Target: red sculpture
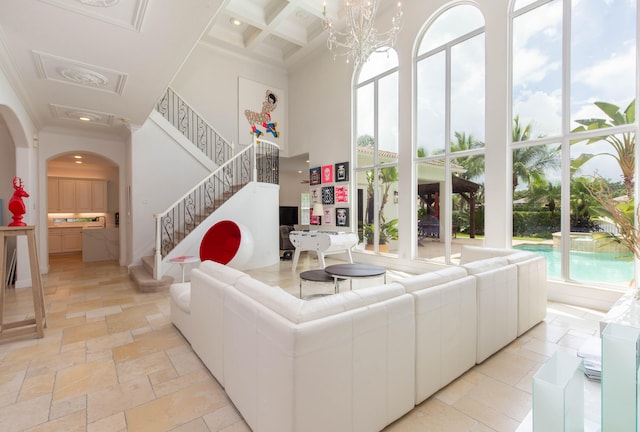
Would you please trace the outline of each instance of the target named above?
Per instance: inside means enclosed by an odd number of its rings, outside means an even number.
[[[8,204],[8,208],[13,214],[13,222],[9,223],[9,226],[27,226],[22,220],[23,216],[26,212],[26,207],[22,199],[24,197],[26,198],[30,196],[23,188],[23,184],[22,179],[18,177],[14,177],[13,182],[13,186],[15,190]]]

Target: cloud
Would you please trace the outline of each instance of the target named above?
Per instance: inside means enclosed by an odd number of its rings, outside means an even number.
[[[528,92],[524,92],[520,94],[513,104],[513,116],[520,115],[520,124],[525,125],[533,122],[532,133],[532,137],[558,135],[561,130],[561,114],[562,102],[560,89],[547,93],[542,91]]]
[[[620,51],[612,52],[609,57],[590,64],[585,67],[578,70],[573,74],[572,79],[573,83],[585,86],[584,92],[592,98],[614,103],[628,104],[635,90],[635,77],[636,63],[635,45],[634,41],[628,41],[621,44],[622,48]]]

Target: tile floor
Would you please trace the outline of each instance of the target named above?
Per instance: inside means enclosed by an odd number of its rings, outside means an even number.
[[[221,387],[211,376],[170,321],[168,293],[144,294],[136,292],[125,269],[112,262],[84,264],[79,255],[50,258],[50,273],[43,277],[48,323],[43,340],[26,337],[0,342],[0,432],[28,431],[32,432],[57,431],[74,432],[162,431],[185,432],[225,431],[232,432],[249,430]],[[516,431],[526,420],[531,408],[531,382],[533,374],[552,353],[559,350],[575,353],[585,339],[597,333],[601,312],[558,304],[549,304],[547,319],[482,364],[475,367],[388,427],[385,431]],[[279,285],[297,296],[299,291],[298,272],[317,266],[316,259],[303,256],[295,274],[291,272],[291,261],[286,261],[265,269],[250,271],[252,275],[268,283]],[[5,323],[21,319],[33,313],[29,289],[8,290],[5,309]],[[305,291],[325,288],[321,286],[305,286]],[[391,271],[390,279],[404,276]]]

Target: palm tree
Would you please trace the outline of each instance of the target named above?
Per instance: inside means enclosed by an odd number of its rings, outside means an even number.
[[[484,172],[484,155],[475,155],[456,158],[452,161],[456,164],[460,165],[465,168],[465,172],[460,175],[460,177],[469,180],[481,176]],[[484,147],[484,143],[474,138],[472,134],[467,135],[465,132],[455,132],[455,141],[451,141],[451,152],[455,152],[475,149]]]
[[[530,187],[535,184],[543,184],[546,180],[546,173],[548,169],[559,169],[560,163],[558,156],[559,147],[551,148],[547,145],[538,145],[536,146],[525,147],[514,150],[513,157],[513,172],[512,170],[513,181],[512,185],[514,194],[517,187],[521,182],[526,183]],[[512,128],[512,142],[518,142],[530,140],[532,125],[530,122],[524,129],[520,123],[519,116],[515,116]]]
[[[613,147],[614,153],[599,153],[599,155],[604,155],[612,157],[616,160],[620,167],[622,174],[623,182],[626,188],[629,199],[633,198],[634,177],[635,163],[634,165],[635,149],[635,132],[630,131],[615,135],[609,135],[604,139]],[[619,106],[605,102],[593,102],[608,118],[596,118],[575,120],[580,125],[571,131],[573,133],[601,129],[620,125],[631,124],[635,121],[635,98],[622,113]],[[601,137],[587,139],[587,144],[590,144],[601,141]],[[589,158],[598,155],[582,155],[582,157],[588,160]],[[575,141],[580,142],[585,140]]]

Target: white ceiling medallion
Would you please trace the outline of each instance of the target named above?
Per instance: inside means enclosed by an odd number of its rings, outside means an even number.
[[[80,85],[95,87],[101,87],[106,86],[109,82],[108,78],[101,74],[87,69],[70,67],[62,67],[57,69],[58,74],[67,80]]]
[[[96,122],[101,121],[102,117],[98,115],[93,113],[89,113],[84,111],[71,110],[69,111],[65,111],[64,114],[67,118],[75,120],[86,121]]]
[[[104,22],[134,30],[140,32],[148,4],[149,0],[130,0],[123,2],[119,0],[40,0],[40,1],[77,13],[97,19]]]
[[[51,114],[54,118],[74,121],[97,125],[102,125],[109,126],[113,125],[114,115],[80,108],[53,104],[49,104]]]
[[[120,0],[78,0],[81,4],[86,5],[100,7],[111,7],[119,3]]]
[[[61,83],[81,86],[96,90],[122,95],[127,78],[127,74],[98,66],[87,64],[73,60],[41,52],[33,51],[34,60],[40,77],[44,79],[61,82]]]

